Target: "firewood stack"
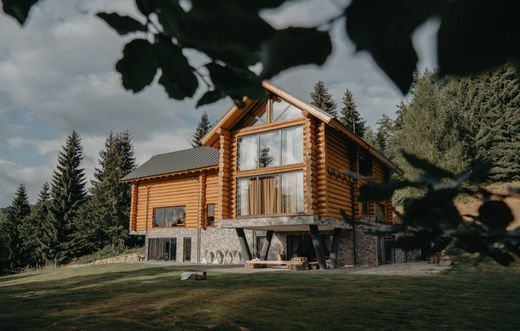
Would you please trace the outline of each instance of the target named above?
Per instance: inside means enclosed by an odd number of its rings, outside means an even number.
[[[290,270],[306,270],[307,268],[307,258],[305,257],[295,257],[291,259],[291,263],[289,266]]]

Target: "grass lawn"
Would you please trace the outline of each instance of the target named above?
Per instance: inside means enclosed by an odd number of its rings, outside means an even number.
[[[82,330],[123,329],[181,329],[192,330],[213,328],[223,330],[245,328],[253,330],[334,330],[357,329],[520,329],[520,267],[460,267],[440,275],[414,278],[339,274],[266,273],[240,274],[210,273],[208,281],[179,281],[181,267],[135,264],[94,265],[76,269],[62,269],[32,272],[0,278],[0,330],[29,329],[78,329]]]

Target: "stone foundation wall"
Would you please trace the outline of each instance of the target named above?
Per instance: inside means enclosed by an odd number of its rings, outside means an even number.
[[[145,255],[148,259],[148,239],[159,238],[177,238],[177,248],[176,261],[181,262],[185,262],[184,257],[183,244],[184,238],[191,238],[191,263],[216,264],[239,264],[244,263],[241,246],[235,229],[210,228],[202,229],[196,229],[174,228],[172,229],[164,229],[149,231],[146,236],[145,245]],[[260,248],[257,241],[263,242],[263,237],[265,237],[266,231],[257,231],[245,230],[246,236],[249,246],[251,252],[254,257],[260,254]],[[285,252],[285,235],[275,233],[272,239],[268,259],[277,259],[280,252]]]

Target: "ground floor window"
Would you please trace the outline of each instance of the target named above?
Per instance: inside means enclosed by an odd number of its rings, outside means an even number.
[[[186,210],[185,206],[176,206],[172,207],[154,208],[154,227],[170,227],[177,226],[185,224],[186,214]]]
[[[191,238],[189,237],[185,237],[183,240],[183,247],[184,257],[184,261],[191,261]]]
[[[260,215],[291,214],[304,213],[304,199],[303,176],[303,171],[296,171],[294,172],[289,172],[242,178],[237,179],[237,216]]]
[[[177,238],[152,238],[148,240],[148,260],[154,260],[175,261],[177,252]]]

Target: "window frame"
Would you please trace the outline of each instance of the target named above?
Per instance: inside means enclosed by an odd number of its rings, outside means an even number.
[[[152,227],[155,228],[167,228],[184,227],[186,226],[187,216],[187,206],[185,205],[177,205],[175,206],[174,206],[154,207],[152,211],[153,215],[152,216]],[[179,208],[183,208],[184,210],[184,223],[180,224],[176,224],[171,226],[157,226],[156,223],[156,210],[161,209],[168,209],[170,208],[174,208],[172,209]]]
[[[303,165],[305,161],[305,149],[304,126],[302,122],[297,124],[280,127],[275,129],[269,129],[251,133],[239,134],[236,136],[236,140],[237,158],[235,168],[238,173],[249,171],[256,171],[266,169],[275,169],[279,167],[284,167],[298,165]],[[301,162],[284,164],[282,163],[284,151],[283,150],[283,131],[289,131],[296,128],[301,128],[301,141],[302,147]],[[263,134],[271,134],[277,132],[278,134],[278,143],[279,155],[277,156],[278,160],[278,165],[276,165],[265,167],[260,167],[260,151],[261,153],[260,136]],[[252,168],[244,169],[240,169],[240,139],[243,138],[253,137],[256,136],[256,167]]]
[[[305,201],[302,202],[303,209],[301,212],[291,213],[282,213],[282,183],[283,181],[282,176],[285,174],[298,173],[302,173],[302,178],[303,200],[305,200],[305,186],[304,169],[299,169],[297,170],[287,171],[281,172],[277,172],[247,176],[237,177],[236,180],[236,186],[237,188],[235,194],[236,205],[235,216],[237,218],[252,218],[250,217],[258,218],[276,216],[290,216],[305,215]],[[255,178],[258,184],[259,182],[259,178],[268,177],[272,177],[274,176],[278,176],[278,213],[272,214],[259,214],[260,205],[259,201],[260,197],[260,189],[261,185],[257,184],[256,187],[256,208],[255,213],[249,213],[246,215],[239,215],[239,194],[240,190],[238,189],[240,180],[247,180],[253,178]]]
[[[209,226],[215,226],[215,219],[216,203],[206,203],[206,225]],[[209,210],[210,206],[213,206],[213,211],[212,220],[211,224],[210,221]]]

